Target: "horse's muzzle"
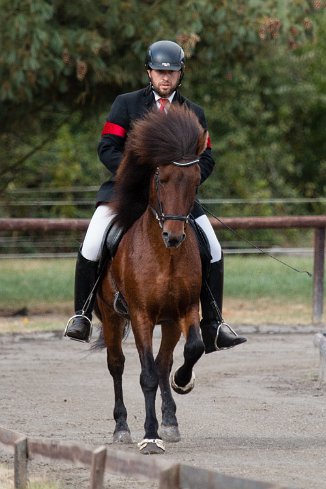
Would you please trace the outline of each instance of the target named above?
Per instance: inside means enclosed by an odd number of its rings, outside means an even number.
[[[185,232],[180,235],[176,235],[176,234],[165,231],[163,231],[162,234],[163,239],[164,243],[167,248],[177,248],[181,245],[184,240],[186,236]]]

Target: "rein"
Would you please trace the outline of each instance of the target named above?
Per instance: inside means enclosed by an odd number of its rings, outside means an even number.
[[[159,167],[157,167],[154,178],[155,178],[155,186],[157,197],[158,211],[151,206],[149,206],[155,217],[158,221],[161,228],[163,228],[164,222],[171,220],[180,221],[188,223],[189,218],[190,214],[184,215],[164,214],[162,202],[160,196],[160,184]],[[172,161],[171,164],[175,166],[182,167],[189,167],[199,163],[199,159],[196,159],[189,162],[180,162]]]

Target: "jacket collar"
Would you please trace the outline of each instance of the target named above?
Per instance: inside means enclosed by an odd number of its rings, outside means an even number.
[[[177,103],[182,105],[185,101],[185,99],[181,94],[179,90],[176,90],[175,97],[174,95],[173,103]]]
[[[145,106],[149,108],[150,107],[155,104],[155,99],[150,83],[144,90],[144,102]]]
[[[155,102],[155,98],[150,83],[144,90],[145,106],[149,108],[149,107],[153,106]],[[172,103],[176,103],[183,104],[185,101],[185,99],[177,89],[174,97]]]

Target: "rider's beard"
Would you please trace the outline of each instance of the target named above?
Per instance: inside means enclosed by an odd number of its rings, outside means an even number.
[[[151,81],[152,87],[155,92],[161,97],[163,98],[167,98],[176,90],[179,85],[180,81],[180,77],[175,83],[169,83],[165,85],[161,80],[159,83],[153,83],[152,79]]]

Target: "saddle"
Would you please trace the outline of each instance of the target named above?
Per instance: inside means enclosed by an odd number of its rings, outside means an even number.
[[[126,230],[119,225],[116,218],[113,218],[111,222],[105,232],[102,244],[102,252],[100,260],[99,269],[102,271],[104,271],[106,263],[114,257],[118,248],[120,242]],[[114,296],[113,308],[114,306],[115,311],[124,317],[129,319],[128,307],[126,302],[124,298],[120,292],[117,289]]]
[[[109,254],[110,258],[114,257],[117,250],[119,244],[125,232],[125,229],[124,229],[120,226],[119,225],[116,218],[113,218],[112,222],[110,224],[107,229],[105,234],[104,241],[105,246],[101,248],[106,248],[106,249]]]

